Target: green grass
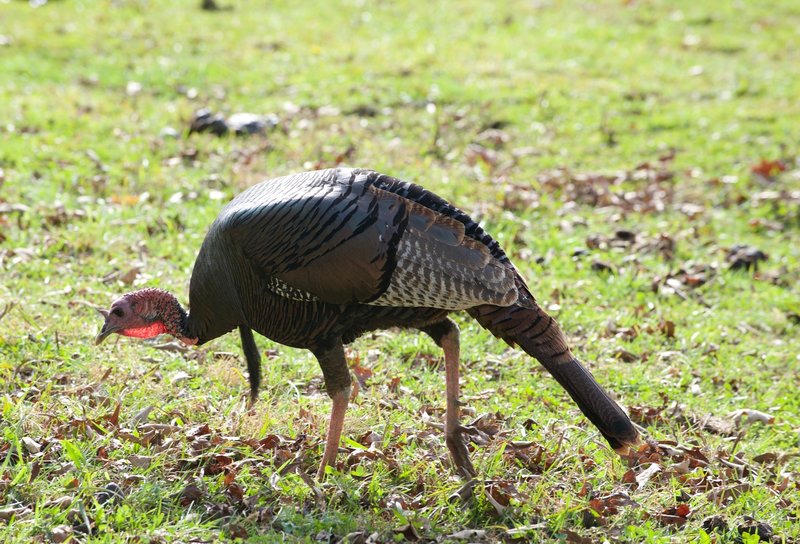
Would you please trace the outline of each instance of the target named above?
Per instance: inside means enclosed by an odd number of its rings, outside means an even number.
[[[229,2],[232,11],[202,12],[197,1],[62,1],[34,8],[24,1],[0,3],[0,315],[0,388],[0,536],[4,541],[201,542],[248,537],[252,542],[335,541],[358,531],[380,543],[414,537],[445,542],[464,529],[482,530],[471,541],[728,542],[759,521],[772,527],[775,542],[799,541],[800,317],[800,81],[797,77],[800,6],[790,1],[772,2],[768,9],[754,2],[429,2]],[[265,387],[254,410],[245,409],[244,361],[234,334],[185,353],[125,339],[92,345],[101,320],[94,310],[135,286],[161,286],[186,299],[191,266],[206,230],[226,199],[260,179],[342,161],[422,183],[477,217],[506,248],[540,301],[558,317],[582,359],[643,425],[655,445],[626,462],[611,452],[561,389],[532,361],[461,316],[465,419],[489,434],[472,448],[481,479],[466,502],[449,498],[463,485],[450,470],[441,432],[430,426],[443,418],[444,379],[440,352],[429,339],[407,332],[369,334],[351,346],[351,359],[373,372],[348,412],[339,468],[320,486],[309,479],[319,459],[329,406],[316,361],[308,354],[258,339],[265,356]],[[265,137],[223,138],[186,132],[192,113],[199,108],[277,114],[280,126]],[[749,244],[770,255],[756,271],[731,271],[725,255],[733,244]],[[744,408],[772,414],[775,422],[734,425],[729,415]],[[763,160],[781,160],[786,170],[766,179],[751,170]],[[727,527],[713,532],[708,517],[719,515]],[[689,518],[664,516],[683,503]],[[636,233],[632,244],[615,237],[617,230]],[[161,135],[166,126],[180,131],[178,139]],[[638,485],[654,462],[661,470]],[[109,484],[120,486],[121,498],[110,498]],[[383,438],[369,452],[370,431]]]

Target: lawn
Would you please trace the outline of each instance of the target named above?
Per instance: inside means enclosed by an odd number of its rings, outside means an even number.
[[[800,542],[800,76],[800,6],[797,2],[615,1],[314,2],[217,0],[220,11],[201,10],[199,1],[0,1],[0,540],[7,542],[213,542],[238,538],[253,542]],[[248,410],[244,356],[233,333],[194,350],[163,339],[145,342],[119,337],[94,346],[102,319],[96,311],[127,291],[150,285],[172,290],[186,304],[192,265],[206,230],[226,200],[266,177],[340,165],[372,168],[428,187],[477,218],[504,246],[544,308],[558,318],[578,355],[643,429],[648,442],[624,460],[611,451],[561,388],[531,358],[495,339],[466,315],[456,314],[462,340],[464,417],[479,478],[468,487],[452,473],[439,424],[445,412],[442,353],[429,338],[406,330],[370,333],[349,346],[348,356],[360,387],[348,411],[338,465],[321,483],[314,480],[330,405],[316,360],[310,354],[257,338],[264,360],[264,384],[258,404]],[[272,120],[265,133],[245,137],[188,131],[194,113],[205,107],[224,116],[247,111]]]

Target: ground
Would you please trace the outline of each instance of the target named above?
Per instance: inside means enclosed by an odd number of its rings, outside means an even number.
[[[720,3],[702,1],[428,2],[216,2],[217,10],[201,10],[201,1],[4,1],[0,1],[0,439],[0,536],[6,542],[209,542],[238,538],[256,542],[524,541],[597,542],[797,542],[800,537],[800,402],[797,391],[800,356],[800,77],[800,5],[793,1]],[[164,338],[149,342],[121,339],[93,345],[102,320],[96,311],[127,290],[151,285],[173,290],[185,304],[192,263],[208,226],[226,200],[261,178],[334,165],[369,167],[424,185],[466,210],[502,242],[543,306],[557,316],[581,359],[642,427],[649,442],[625,460],[612,453],[558,385],[533,360],[501,343],[462,314],[464,417],[479,478],[470,488],[452,474],[440,428],[445,401],[441,351],[423,335],[393,331],[369,335],[350,346],[349,357],[360,388],[347,417],[339,463],[322,484],[310,479],[320,458],[329,402],[312,356],[260,339],[266,382],[258,404],[249,410],[243,357],[234,334],[197,349],[182,349]],[[224,116],[247,111],[269,120],[263,133],[245,137],[188,131],[196,111],[205,108]]]

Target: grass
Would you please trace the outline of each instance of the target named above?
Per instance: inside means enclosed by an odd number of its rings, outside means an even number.
[[[168,542],[247,538],[254,542],[365,541],[423,540],[619,542],[756,542],[760,522],[762,541],[795,542],[800,539],[798,486],[800,257],[800,122],[796,3],[646,2],[477,2],[385,3],[229,2],[231,11],[201,12],[198,2],[75,2],[0,2],[0,314],[0,475],[0,534],[5,541]],[[320,486],[309,479],[319,458],[329,405],[316,362],[309,354],[258,339],[265,356],[265,389],[252,412],[244,408],[243,356],[233,334],[188,353],[124,339],[95,348],[92,340],[101,322],[94,309],[135,286],[164,286],[185,301],[193,260],[208,226],[226,200],[261,178],[341,163],[372,168],[423,184],[466,209],[502,242],[542,303],[558,316],[580,357],[644,427],[654,443],[626,461],[613,455],[552,379],[521,353],[507,348],[464,316],[458,316],[463,340],[465,420],[482,432],[472,454],[482,478],[466,502],[450,498],[463,484],[451,474],[441,434],[424,421],[440,422],[445,401],[440,352],[429,340],[411,332],[369,334],[352,345],[351,358],[367,379],[347,416],[340,466]],[[224,138],[186,132],[193,113],[203,107],[224,112],[275,113],[280,125],[264,137]],[[732,271],[726,253],[735,244],[747,244],[769,254],[756,270]],[[772,415],[771,422],[737,420],[729,415],[745,408]]]

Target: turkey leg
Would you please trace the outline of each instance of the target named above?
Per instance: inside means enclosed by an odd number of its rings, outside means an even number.
[[[332,400],[332,408],[330,416],[329,425],[323,456],[317,474],[317,481],[324,477],[326,465],[334,465],[338,451],[344,422],[345,413],[349,403],[351,379],[345,357],[342,342],[338,342],[326,349],[313,351],[318,360],[323,372],[327,391]]]
[[[341,435],[343,427],[345,413],[348,405],[350,393],[350,386],[335,393],[332,397],[332,409],[329,424],[324,453],[316,477],[318,481],[324,477],[326,465],[334,466],[340,442]]]
[[[469,457],[468,451],[462,439],[459,418],[459,361],[460,353],[459,330],[456,324],[450,318],[422,329],[433,338],[436,343],[443,349],[445,361],[446,399],[445,434],[445,441],[458,473],[467,479],[473,478],[477,474]]]

